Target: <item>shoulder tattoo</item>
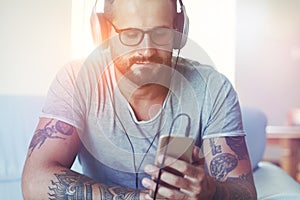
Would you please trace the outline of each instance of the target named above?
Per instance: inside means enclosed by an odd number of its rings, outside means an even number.
[[[36,131],[33,137],[29,146],[30,152],[29,156],[31,156],[31,155],[33,151],[36,147],[39,148],[42,146],[47,139],[65,139],[67,138],[61,136],[69,136],[73,134],[74,130],[73,126],[70,125],[61,121],[57,121],[54,125],[50,123],[54,122],[52,118],[43,128],[36,130]]]

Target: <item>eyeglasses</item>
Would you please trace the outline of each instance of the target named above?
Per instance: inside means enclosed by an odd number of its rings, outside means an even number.
[[[144,38],[145,33],[146,35],[147,33],[150,37],[151,42],[155,44],[155,45],[162,46],[169,44],[173,42],[174,34],[174,29],[169,28],[165,27],[155,27],[151,29],[145,31],[141,29],[136,28],[132,28],[118,29],[110,20],[106,19],[112,26],[119,35],[119,39],[123,45],[130,46],[136,46],[140,44]]]

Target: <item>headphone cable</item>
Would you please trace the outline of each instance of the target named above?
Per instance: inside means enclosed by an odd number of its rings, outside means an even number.
[[[157,195],[158,191],[158,188],[162,173],[162,170],[165,166],[165,161],[167,153],[168,147],[170,140],[170,139],[175,122],[179,117],[183,116],[187,117],[188,121],[188,122],[185,133],[185,137],[188,137],[191,124],[191,120],[189,115],[184,113],[180,113],[172,120],[172,124],[171,124],[165,146],[166,146],[164,150],[163,157],[161,164],[160,164],[158,177],[156,181],[156,185],[153,197],[153,200],[156,200]]]

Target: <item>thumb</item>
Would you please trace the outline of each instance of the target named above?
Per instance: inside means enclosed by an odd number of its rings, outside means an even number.
[[[193,164],[197,164],[199,165],[204,164],[204,161],[205,159],[202,151],[198,146],[194,146],[193,150],[192,161],[193,159]]]

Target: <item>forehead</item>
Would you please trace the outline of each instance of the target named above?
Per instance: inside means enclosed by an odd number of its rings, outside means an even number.
[[[173,25],[173,22],[175,10],[174,6],[172,2],[174,0],[115,0],[113,5],[113,9],[114,22],[119,28],[128,27],[141,27],[162,26],[169,26]]]

